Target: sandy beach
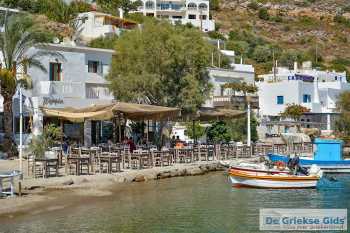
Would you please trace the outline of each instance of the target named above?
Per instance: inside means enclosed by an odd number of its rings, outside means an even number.
[[[67,205],[79,202],[85,198],[91,198],[102,197],[112,195],[111,190],[120,187],[120,191],[123,186],[135,182],[146,182],[152,180],[162,179],[176,177],[202,175],[212,172],[221,171],[225,169],[218,161],[208,161],[206,162],[199,162],[188,164],[177,164],[167,167],[156,167],[148,169],[136,170],[131,170],[127,169],[119,173],[107,174],[99,174],[76,176],[75,175],[46,178],[30,178],[24,171],[24,178],[21,183],[22,187],[22,196],[9,197],[0,199],[0,216],[10,218],[16,215],[24,214],[35,211],[48,211],[63,208]],[[0,171],[6,171],[18,169],[18,160],[2,160],[0,163]],[[26,162],[23,162],[25,172],[27,169]],[[64,199],[64,205],[58,203]],[[241,160],[247,161],[246,158]]]

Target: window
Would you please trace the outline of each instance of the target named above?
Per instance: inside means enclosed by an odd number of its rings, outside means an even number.
[[[311,101],[311,95],[307,94],[304,94],[303,97],[303,103],[310,103]]]
[[[199,3],[199,9],[201,10],[205,10],[209,7],[204,3],[201,3],[200,5]]]
[[[199,17],[203,20],[206,20],[207,19],[207,15],[202,15]]]
[[[196,10],[197,9],[197,5],[194,3],[189,3],[188,5],[188,9],[192,10]]]
[[[98,61],[88,61],[88,72],[91,73],[98,73],[99,63]]]
[[[188,14],[188,19],[196,19],[196,15],[190,14],[189,16]]]
[[[50,70],[49,75],[50,75],[49,80],[52,81],[61,81],[61,71],[62,73],[61,67],[61,63],[50,63],[49,70]]]
[[[284,104],[284,96],[277,96],[277,104],[280,105]]]
[[[147,1],[145,4],[145,8],[148,9],[154,9],[154,3],[150,1]]]

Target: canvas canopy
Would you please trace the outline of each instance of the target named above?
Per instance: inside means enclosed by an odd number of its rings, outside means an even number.
[[[83,122],[86,120],[109,120],[117,116],[132,120],[158,120],[172,118],[176,117],[179,113],[180,110],[177,108],[173,108],[151,105],[118,102],[113,104],[103,105],[95,105],[90,107],[78,109],[69,107],[61,109],[42,108],[44,115],[51,117],[56,117],[68,120],[72,122]]]
[[[198,113],[196,119],[202,121],[218,120],[229,119],[238,118],[243,116],[247,113],[246,112],[238,110],[228,109],[200,109]]]

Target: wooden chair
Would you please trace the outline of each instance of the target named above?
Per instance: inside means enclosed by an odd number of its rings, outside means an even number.
[[[110,173],[115,172],[121,172],[121,164],[122,160],[121,158],[121,154],[113,153],[111,153],[110,156],[111,156],[110,165],[110,171],[109,171]]]
[[[172,160],[172,155],[170,151],[162,151],[161,154],[161,166],[171,166],[172,164],[173,158]]]
[[[152,162],[154,167],[158,166],[162,166],[162,152],[160,151],[154,151],[150,152],[152,153]]]

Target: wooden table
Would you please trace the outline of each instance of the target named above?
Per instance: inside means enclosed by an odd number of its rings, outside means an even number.
[[[75,164],[76,174],[77,175],[81,175],[81,166],[86,163],[88,163],[88,174],[90,174],[89,169],[89,168],[91,165],[91,161],[90,156],[82,157],[83,156],[77,157],[72,157],[68,156],[67,159],[67,166],[71,164]],[[67,171],[66,172],[67,174]]]
[[[55,172],[55,176],[58,176],[59,161],[58,158],[36,158],[35,157],[34,164],[37,162],[41,162],[43,165],[44,170],[43,171],[43,176],[46,177],[50,176],[50,168],[54,168]]]

